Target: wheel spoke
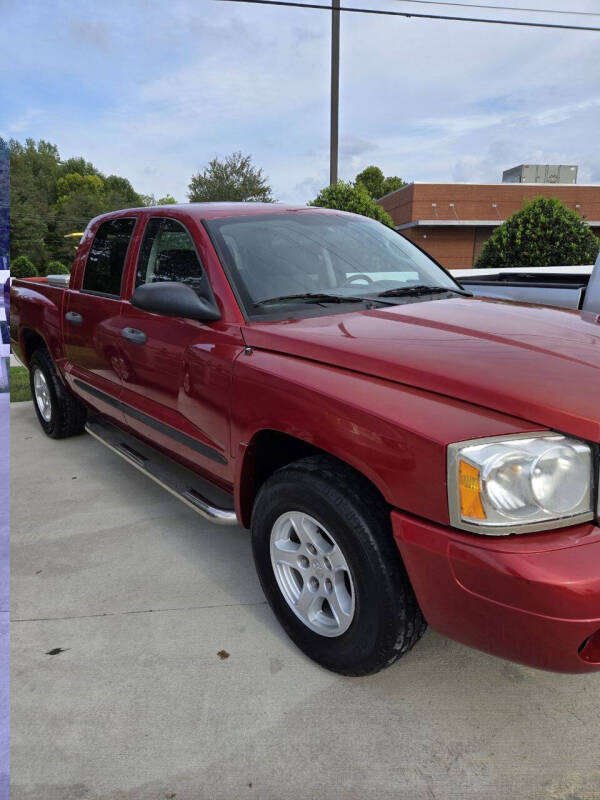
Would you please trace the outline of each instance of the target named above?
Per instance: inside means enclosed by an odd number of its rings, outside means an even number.
[[[311,545],[319,553],[328,553],[331,549],[331,544],[321,533],[321,528],[315,520],[303,514],[296,514],[295,519],[293,523],[300,541],[305,545]],[[309,553],[311,551],[309,546]]]
[[[275,551],[273,555],[274,561],[279,565],[284,565],[294,569],[298,569],[302,566],[299,562],[300,546],[297,546],[293,549],[291,548],[292,542],[284,540],[277,543],[274,549]]]
[[[310,539],[305,528],[305,515],[299,512],[294,512],[289,514],[289,522],[293,530],[300,542],[301,546],[305,546]]]
[[[342,627],[346,627],[346,623],[351,620],[354,612],[354,605],[352,596],[348,593],[343,576],[344,575],[338,573],[338,575],[333,583],[333,591],[326,597],[338,624]]]
[[[348,570],[346,559],[344,557],[342,552],[338,546],[335,543],[331,551],[327,554],[327,558],[331,566],[333,571],[344,570]]]
[[[310,590],[306,582],[305,583],[303,589],[295,605],[298,614],[312,622],[314,616],[322,606],[323,602],[322,596]]]

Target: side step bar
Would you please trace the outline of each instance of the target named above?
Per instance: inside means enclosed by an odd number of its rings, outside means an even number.
[[[93,437],[157,483],[206,519],[219,525],[237,525],[238,521],[233,505],[232,496],[138,439],[104,420],[92,419],[87,422],[85,429]]]

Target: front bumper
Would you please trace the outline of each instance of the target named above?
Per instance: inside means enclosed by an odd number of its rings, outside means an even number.
[[[394,536],[424,616],[433,629],[455,640],[501,657],[539,668],[570,673],[600,670],[600,527],[591,523],[545,533],[493,538],[463,533],[394,511],[391,515]]]

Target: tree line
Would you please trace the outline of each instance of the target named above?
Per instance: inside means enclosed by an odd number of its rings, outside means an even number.
[[[170,204],[177,202],[172,196],[158,197],[138,193],[127,178],[115,175],[106,175],[82,157],[61,160],[57,146],[44,140],[27,139],[24,144],[12,139],[7,146],[0,139],[0,170],[6,167],[6,156],[10,155],[10,249],[13,274],[38,274],[68,272],[81,233],[91,218],[103,213],[124,208]],[[578,215],[556,199],[537,198],[496,229],[484,247],[476,266],[499,267],[590,263],[595,259],[599,245],[598,239]],[[236,152],[222,160],[215,157],[201,170],[191,176],[187,196],[188,202],[232,201],[275,202],[273,192],[262,169],[253,165],[251,156]],[[356,175],[354,179],[324,187],[308,205],[339,209],[367,216],[394,228],[392,217],[375,201],[405,185],[399,176],[386,176],[378,166],[370,165]]]

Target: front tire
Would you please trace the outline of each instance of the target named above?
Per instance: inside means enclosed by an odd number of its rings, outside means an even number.
[[[32,354],[29,365],[30,375],[30,385],[36,414],[42,428],[49,437],[57,439],[77,435],[83,432],[87,414],[86,409],[61,381],[48,351],[40,348]]]
[[[344,675],[364,675],[376,672],[392,664],[409,650],[423,634],[426,626],[392,536],[388,509],[372,485],[352,469],[328,456],[312,456],[279,469],[265,482],[258,494],[252,516],[252,545],[255,564],[264,593],[279,621],[295,644],[311,658],[326,668]]]

